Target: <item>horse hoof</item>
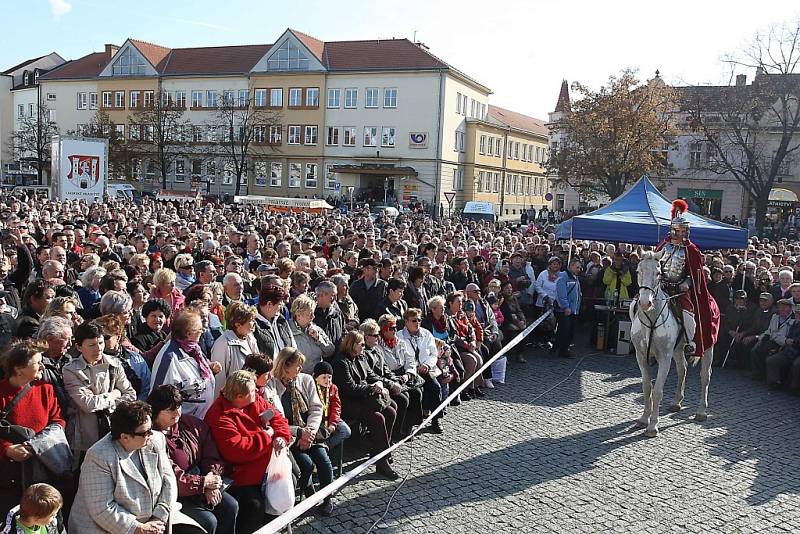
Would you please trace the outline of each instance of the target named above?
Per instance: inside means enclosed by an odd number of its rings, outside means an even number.
[[[701,414],[697,413],[696,415],[695,413],[694,420],[697,422],[703,422],[707,420],[708,419],[708,415],[706,414]]]
[[[645,432],[645,436],[648,438],[654,438],[658,436],[659,431],[656,429],[652,430],[648,430]]]
[[[639,420],[635,420],[633,424],[634,424],[635,428],[640,429],[645,428],[647,425],[647,423]]]
[[[681,411],[682,410],[682,406],[681,405],[673,404],[669,406],[668,411],[668,412],[672,413],[676,413]]]

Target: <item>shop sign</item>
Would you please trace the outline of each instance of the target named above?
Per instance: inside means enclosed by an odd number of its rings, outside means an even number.
[[[721,200],[723,195],[723,191],[719,190],[698,189],[688,188],[679,188],[677,191],[677,196],[680,197],[692,199],[716,199]]]

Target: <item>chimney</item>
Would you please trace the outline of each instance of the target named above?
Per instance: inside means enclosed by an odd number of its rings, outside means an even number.
[[[736,85],[737,87],[746,86],[746,78],[747,80],[746,74],[738,74],[736,77]]]
[[[110,57],[113,57],[119,49],[120,48],[116,45],[112,44],[105,44],[105,54]]]

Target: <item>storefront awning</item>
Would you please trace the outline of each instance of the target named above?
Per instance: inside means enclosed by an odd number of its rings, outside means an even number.
[[[316,199],[306,199],[286,197],[273,197],[252,195],[246,196],[234,196],[234,202],[238,204],[263,205],[268,207],[269,209],[279,211],[298,210],[314,212],[334,208],[324,200]]]
[[[352,174],[361,174],[381,176],[412,176],[416,177],[418,173],[413,167],[398,167],[367,165],[333,165],[330,170],[335,173]]]

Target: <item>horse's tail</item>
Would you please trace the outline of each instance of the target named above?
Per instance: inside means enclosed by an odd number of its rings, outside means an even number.
[[[692,356],[687,358],[687,363],[692,367],[696,367],[698,364],[702,359],[702,357],[694,356]]]

